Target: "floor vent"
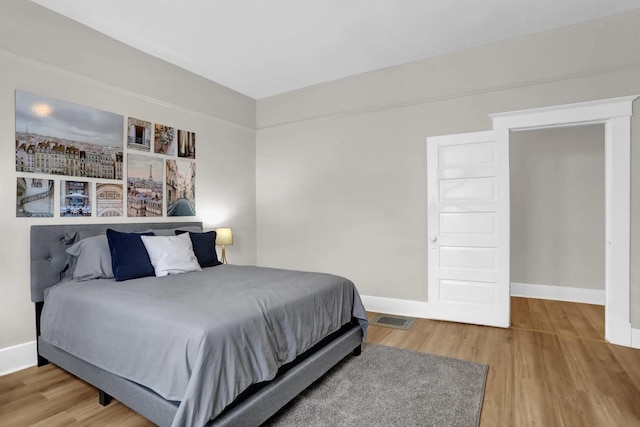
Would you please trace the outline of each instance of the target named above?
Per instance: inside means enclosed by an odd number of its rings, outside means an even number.
[[[409,330],[415,322],[416,318],[393,315],[385,314],[377,314],[369,323],[369,325],[386,327],[398,329]]]

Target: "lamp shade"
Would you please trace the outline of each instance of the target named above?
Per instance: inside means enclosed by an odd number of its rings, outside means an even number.
[[[216,237],[216,245],[233,245],[233,237],[232,228],[228,227],[226,228],[216,228],[215,230],[217,234]]]

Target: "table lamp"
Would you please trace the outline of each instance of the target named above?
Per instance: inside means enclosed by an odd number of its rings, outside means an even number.
[[[216,234],[216,245],[221,246],[221,257],[220,261],[224,264],[227,264],[225,245],[233,245],[233,235],[231,227],[227,227],[223,228],[215,228]]]

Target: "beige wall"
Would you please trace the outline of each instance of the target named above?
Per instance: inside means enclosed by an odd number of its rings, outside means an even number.
[[[426,149],[425,138],[429,136],[491,129],[490,113],[585,101],[640,93],[640,10],[630,13],[499,43],[315,86],[258,101],[257,176],[258,263],[264,265],[335,272],[352,278],[364,295],[423,301],[427,299]],[[640,181],[640,117],[637,112],[632,119],[632,261],[631,282],[632,325],[640,327],[640,197],[635,197]]]
[[[29,227],[35,224],[70,223],[75,220],[64,218],[44,218],[38,219],[16,218],[15,210],[16,184],[14,134],[14,91],[19,89],[121,114],[171,125],[196,132],[197,149],[196,168],[196,216],[182,218],[202,221],[207,228],[223,225],[234,226],[234,246],[228,248],[228,258],[236,264],[256,264],[255,171],[255,101],[130,48],[27,1],[9,0],[0,3],[0,141],[0,186],[3,203],[0,213],[0,264],[2,275],[0,282],[0,349],[35,340],[34,311],[29,292]],[[94,217],[82,222],[105,222]],[[125,218],[114,218],[113,222],[133,220]]]
[[[585,126],[511,132],[510,139],[511,240],[511,282],[538,285],[549,285],[604,290],[605,228],[604,125]]]

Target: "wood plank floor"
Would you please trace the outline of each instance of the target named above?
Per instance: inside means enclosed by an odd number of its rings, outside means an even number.
[[[520,298],[512,298],[512,329],[502,329],[419,319],[409,331],[371,326],[367,341],[489,364],[489,370],[480,426],[640,426],[640,351],[608,344],[604,340],[604,309],[600,306]],[[30,368],[0,378],[0,426],[111,426],[140,427],[153,425],[115,400],[107,407],[99,406],[95,389],[52,365],[39,368]]]

